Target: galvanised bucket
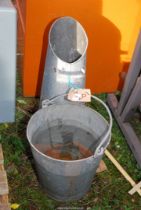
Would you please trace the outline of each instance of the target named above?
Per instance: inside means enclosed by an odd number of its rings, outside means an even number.
[[[92,181],[104,152],[110,141],[112,124],[112,118],[109,110],[105,103],[93,95],[92,98],[102,103],[108,112],[110,120],[109,124],[100,114],[89,107],[82,104],[70,102],[64,103],[54,103],[54,99],[50,101],[46,108],[43,108],[37,111],[31,118],[27,127],[27,137],[31,147],[35,162],[39,178],[41,184],[46,190],[49,196],[57,200],[64,201],[79,199],[87,193],[90,188]],[[67,148],[70,159],[62,158],[62,159],[57,156],[60,148],[62,153]],[[81,150],[81,158],[80,159],[75,156],[78,149]],[[46,136],[43,137],[42,132],[46,131]],[[52,148],[53,151],[51,156],[49,148]],[[82,156],[85,151],[86,156]],[[66,146],[70,145],[69,150]]]

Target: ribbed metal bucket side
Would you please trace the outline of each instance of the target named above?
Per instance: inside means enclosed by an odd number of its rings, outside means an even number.
[[[110,124],[97,112],[86,106],[75,103],[55,104],[51,105],[37,111],[31,118],[28,124],[27,129],[27,137],[31,147],[35,162],[39,178],[41,184],[47,191],[49,196],[57,200],[67,201],[68,200],[75,200],[80,198],[85,195],[90,188],[92,181],[99,163],[103,156],[105,150],[109,143],[111,138],[112,118],[111,114],[107,106],[101,100],[94,96],[94,98],[103,104],[109,114]],[[94,150],[94,154],[89,157],[83,159],[70,161],[66,160],[62,160],[56,159],[44,154],[35,147],[33,138],[34,134],[38,128],[41,128],[49,122],[53,122],[57,119],[61,120],[65,122],[72,122],[74,126],[80,126],[90,132],[97,137],[90,142],[87,138],[81,143],[91,149],[93,145],[97,145]]]

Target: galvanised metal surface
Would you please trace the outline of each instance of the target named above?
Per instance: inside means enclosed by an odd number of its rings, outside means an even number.
[[[46,61],[43,80],[42,84],[41,97],[41,101],[45,99],[49,99],[58,95],[65,93],[72,87],[77,88],[81,88],[85,87],[86,62],[86,54],[88,43],[88,39],[86,34],[82,26],[74,19],[70,17],[63,17],[56,20],[51,27],[49,34],[49,43],[47,52]]]
[[[15,95],[16,87],[15,89],[16,83],[16,31],[17,25],[16,14],[16,10],[12,4],[10,0],[0,0],[0,123],[3,122],[13,122],[15,119]]]
[[[69,102],[62,104],[58,102],[51,105],[36,112],[31,118],[28,124],[27,129],[27,137],[31,147],[35,162],[40,182],[42,186],[46,189],[49,196],[57,200],[67,201],[68,200],[74,200],[79,199],[86,194],[90,187],[97,168],[106,148],[110,142],[111,136],[112,118],[109,110],[107,106],[99,99],[93,96],[97,100],[101,102],[105,107],[109,115],[110,119],[110,123],[107,122],[100,114],[88,107],[81,104]],[[86,134],[89,133],[94,137],[90,139],[86,137],[78,138],[75,130],[74,134],[75,136],[74,140],[79,141],[79,143],[92,152],[92,155],[86,158],[75,160],[62,160],[53,158],[44,153],[40,150],[35,147],[36,141],[35,143],[34,134],[38,131],[43,129],[47,129],[51,125],[57,125],[57,122],[67,125],[72,126],[86,130]],[[43,143],[39,137],[38,141],[45,150],[48,140],[49,139],[45,138]],[[58,136],[54,137],[53,141],[58,143],[59,133]]]

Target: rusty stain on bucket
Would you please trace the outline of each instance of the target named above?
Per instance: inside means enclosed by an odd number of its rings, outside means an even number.
[[[46,155],[56,159],[65,160],[78,160],[89,157],[93,155],[92,151],[86,147],[79,143],[76,143],[72,145],[67,145],[67,148],[65,145],[65,147],[61,145],[54,145],[53,147],[49,145],[39,144],[35,144],[34,146],[41,152]]]

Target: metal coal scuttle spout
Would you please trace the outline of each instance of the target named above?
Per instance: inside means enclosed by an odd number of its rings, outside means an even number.
[[[43,79],[41,91],[41,99],[40,97],[41,102],[44,100],[49,99],[62,94],[67,93],[70,88],[85,88],[86,66],[86,55],[88,43],[88,39],[84,29],[79,22],[74,19],[70,17],[63,17],[56,20],[51,27],[49,34],[48,48],[47,53]]]

